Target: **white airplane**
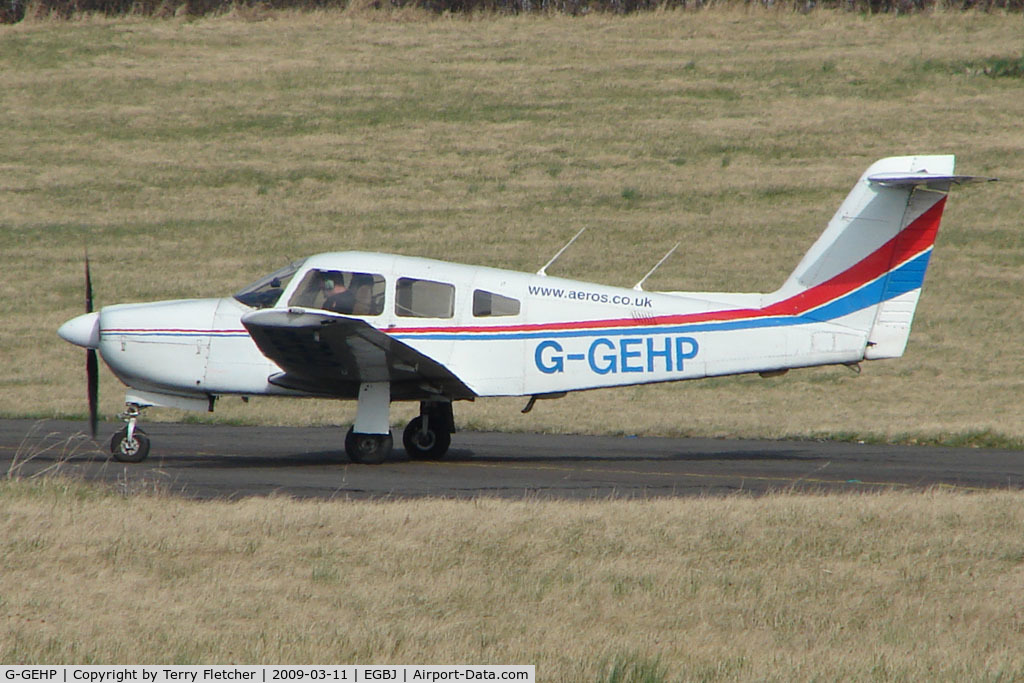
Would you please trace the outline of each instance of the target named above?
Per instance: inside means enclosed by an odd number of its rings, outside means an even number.
[[[355,398],[356,418],[345,439],[345,451],[354,463],[380,463],[392,450],[389,415],[391,401],[420,401],[420,414],[404,429],[403,444],[410,458],[440,458],[446,453],[455,429],[451,402],[489,396],[529,396],[526,413],[537,399],[558,397],[572,391],[758,372],[768,377],[795,368],[891,358],[902,356],[950,186],[989,179],[954,174],[954,156],[891,157],[875,163],[862,175],[824,231],[780,288],[772,293],[648,292],[641,287],[650,274],[630,289],[546,276],[545,267],[533,274],[380,253],[344,252],[319,254],[291,264],[242,289],[232,297],[106,306],[93,313],[88,261],[86,266],[87,313],[66,322],[57,332],[63,339],[86,348],[91,425],[95,437],[97,352],[126,387],[125,427],[112,436],[111,451],[118,461],[139,462],[147,456],[150,442],[136,423],[141,410],[152,405],[212,411],[216,398],[226,395]]]

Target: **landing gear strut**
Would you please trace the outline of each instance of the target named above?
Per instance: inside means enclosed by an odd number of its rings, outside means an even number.
[[[455,428],[451,402],[424,402],[420,404],[420,416],[410,421],[403,433],[403,446],[411,459],[430,460],[443,458],[447,452],[451,442],[451,435]]]
[[[127,423],[127,426],[114,434],[110,443],[110,447],[113,458],[120,462],[138,463],[144,460],[149,454],[150,444],[148,437],[143,430],[136,426],[137,420],[142,411],[138,404],[127,403],[125,412],[118,416]]]

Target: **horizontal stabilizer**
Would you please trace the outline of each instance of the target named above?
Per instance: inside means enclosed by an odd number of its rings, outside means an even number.
[[[868,176],[868,181],[885,187],[907,187],[924,186],[930,189],[948,190],[949,185],[953,184],[958,185],[995,181],[995,178],[979,176],[936,174],[920,171],[922,172],[898,173],[887,173]]]

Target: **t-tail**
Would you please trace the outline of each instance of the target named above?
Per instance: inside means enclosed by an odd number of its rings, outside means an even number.
[[[824,231],[780,289],[764,298],[765,307],[775,313],[797,315],[809,321],[828,321],[867,335],[863,358],[869,360],[898,357],[903,354],[949,191],[954,184],[991,179],[954,175],[954,155],[896,157],[883,159],[870,166],[850,192]]]

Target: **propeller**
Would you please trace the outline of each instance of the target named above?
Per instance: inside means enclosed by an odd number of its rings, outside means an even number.
[[[87,348],[86,355],[87,387],[90,425],[90,433],[93,438],[97,436],[98,420],[98,362],[97,351],[92,348]],[[85,262],[86,314],[93,313],[93,293],[88,255],[86,251]]]

